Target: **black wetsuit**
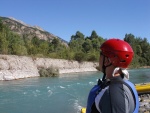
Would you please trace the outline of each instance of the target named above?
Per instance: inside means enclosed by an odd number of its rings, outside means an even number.
[[[101,90],[97,95],[95,99],[95,102],[93,106],[92,107],[92,111],[90,112],[95,113],[133,113],[133,112],[135,108],[135,99],[134,95],[132,91],[128,85],[129,84],[126,84],[120,76],[116,76],[118,77],[113,77],[108,84],[108,85]]]

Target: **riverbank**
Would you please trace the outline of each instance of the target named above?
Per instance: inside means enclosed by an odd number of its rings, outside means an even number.
[[[142,94],[144,95],[140,95],[139,98],[140,105],[139,109],[139,113],[150,113],[150,94]]]
[[[39,69],[43,68],[47,68],[52,66],[53,67],[58,69],[59,70],[59,74],[68,73],[93,71],[97,71],[96,67],[98,66],[98,63],[90,62],[82,62],[80,63],[76,61],[60,59],[42,58],[29,57],[25,56],[7,55],[0,55],[0,80],[13,80],[25,78],[32,77],[36,77],[40,76],[39,73]]]

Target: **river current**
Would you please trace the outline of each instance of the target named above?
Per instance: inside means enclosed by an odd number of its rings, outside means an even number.
[[[64,74],[59,77],[51,78],[42,78],[38,77],[34,78],[29,78],[17,80],[9,81],[0,81],[0,113],[80,113],[81,108],[86,106],[87,98],[89,90],[96,84],[98,79],[102,78],[103,74],[100,72],[84,72],[82,73],[78,73]],[[133,84],[150,82],[150,69],[131,69],[133,70],[129,70],[130,76],[130,81],[134,83]]]

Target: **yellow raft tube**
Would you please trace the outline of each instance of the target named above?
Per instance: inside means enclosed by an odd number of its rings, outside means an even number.
[[[141,84],[135,84],[135,87],[139,95],[140,94],[142,93],[142,94],[146,93],[150,93],[150,83],[143,83]]]
[[[139,94],[143,94],[150,93],[150,83],[144,83],[140,84],[135,84],[135,87],[138,93]],[[86,113],[86,108],[82,108],[81,111],[81,113]]]

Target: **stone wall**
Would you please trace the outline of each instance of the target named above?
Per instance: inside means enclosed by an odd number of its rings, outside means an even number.
[[[59,59],[43,58],[35,58],[23,56],[7,55],[0,55],[0,80],[11,80],[24,78],[31,77],[37,77],[39,76],[38,69],[42,67],[43,68],[47,68],[51,66],[58,68],[60,74],[65,73],[79,72],[90,71],[97,71],[96,67],[98,66],[98,63],[86,62],[78,63],[80,62],[75,61],[71,61]]]

